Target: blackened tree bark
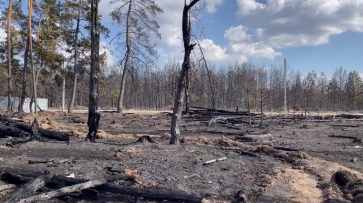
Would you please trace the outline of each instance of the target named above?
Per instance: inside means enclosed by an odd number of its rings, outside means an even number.
[[[88,141],[95,142],[95,138],[97,134],[99,119],[100,121],[100,115],[97,111],[98,107],[98,86],[99,80],[98,82],[99,76],[99,53],[100,35],[98,19],[98,8],[99,0],[92,0],[91,3],[91,61],[90,82],[89,105],[89,111],[88,120],[87,125],[88,123],[89,131],[86,140]]]
[[[187,70],[190,66],[190,55],[193,49],[196,44],[190,44],[191,32],[191,27],[189,21],[190,16],[189,15],[189,10],[200,0],[194,0],[188,5],[185,3],[183,11],[182,26],[183,37],[184,47],[184,58],[182,66],[182,70],[181,70],[176,94],[174,102],[174,106],[171,124],[171,136],[170,144],[178,145],[179,143],[180,130],[179,128],[181,117],[183,102],[183,90],[185,86],[184,79],[185,81],[185,77]]]
[[[9,0],[8,15],[8,22],[7,29],[8,27],[7,34],[7,38],[8,60],[8,101],[7,110],[9,111],[13,111],[12,92],[12,77],[11,79],[12,73],[12,66],[11,61],[12,63],[11,49],[12,51],[11,44],[11,22],[12,6],[12,2],[13,1]]]
[[[73,87],[72,94],[70,102],[68,109],[68,113],[72,113],[73,111],[76,94],[77,89],[77,85],[78,65],[78,37],[80,25],[81,15],[82,4],[82,0],[79,0],[78,8],[77,21],[75,34],[74,43],[74,73],[73,77],[74,77],[73,83]]]
[[[185,111],[188,115],[189,111],[189,104],[190,100],[189,95],[189,88],[190,84],[189,75],[190,74],[189,67],[186,71],[186,78],[185,82],[186,80],[185,93]]]

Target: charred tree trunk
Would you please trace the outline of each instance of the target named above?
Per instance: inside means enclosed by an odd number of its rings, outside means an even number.
[[[249,121],[249,126],[252,127],[252,117],[251,113],[250,100],[249,88],[247,88],[247,95],[248,99],[247,97],[248,101],[248,105],[247,103],[248,107]]]
[[[7,42],[8,56],[7,54],[8,60],[8,101],[7,110],[9,111],[13,111],[12,92],[12,79],[11,81],[12,73],[12,66],[11,61],[12,63],[11,49],[12,51],[11,44],[11,22],[12,6],[12,2],[13,1],[9,0],[8,17],[8,22],[7,29],[8,27],[7,34]]]
[[[74,44],[74,49],[75,53],[74,60],[74,72],[73,79],[74,77],[73,83],[73,87],[72,94],[68,110],[68,113],[72,113],[73,111],[76,94],[77,89],[77,85],[78,65],[78,46],[77,48],[78,40],[78,36],[80,24],[81,11],[82,5],[82,0],[79,0],[78,10],[77,21],[76,29],[75,33]]]
[[[97,134],[99,119],[100,121],[100,115],[97,111],[98,107],[98,83],[99,75],[98,77],[99,71],[99,51],[100,35],[98,23],[98,8],[99,0],[91,0],[91,13],[92,19],[91,24],[92,22],[91,33],[91,61],[90,82],[89,105],[89,111],[88,120],[87,125],[88,123],[89,131],[86,140],[93,142],[95,142],[95,138]]]
[[[126,30],[126,47],[127,47],[125,64],[124,66],[121,83],[120,92],[118,103],[118,107],[117,111],[118,113],[122,113],[123,111],[123,103],[125,90],[126,80],[126,76],[129,69],[130,64],[131,52],[130,30],[131,11],[132,9],[133,0],[130,0],[129,2],[129,6],[127,15]]]
[[[31,136],[30,140],[33,141],[41,141],[41,136],[39,132],[39,124],[37,120],[37,118],[35,118],[31,127]]]
[[[263,105],[264,99],[263,94],[263,90],[262,87],[260,91],[261,97],[260,107],[261,115],[261,119],[259,127],[262,127],[263,123],[263,107],[264,103]]]
[[[189,10],[200,0],[194,0],[188,5],[185,4],[183,11],[182,26],[184,46],[184,60],[182,65],[182,69],[180,73],[180,77],[178,83],[177,91],[175,96],[173,112],[171,124],[171,136],[170,144],[174,144],[179,145],[179,140],[180,130],[179,128],[181,117],[183,102],[183,90],[185,85],[184,81],[187,70],[190,66],[190,55],[193,49],[196,44],[190,44],[191,32],[191,28],[189,22]]]
[[[185,94],[185,100],[186,106],[185,110],[188,115],[189,112],[189,84],[190,86],[189,76],[190,72],[188,67],[187,69],[186,72],[186,79]]]

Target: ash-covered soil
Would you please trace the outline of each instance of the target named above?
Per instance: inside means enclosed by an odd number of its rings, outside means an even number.
[[[120,185],[155,189],[162,188],[174,191],[180,191],[209,199],[229,201],[239,192],[245,193],[249,202],[350,202],[354,197],[348,197],[336,187],[331,175],[340,170],[348,170],[361,178],[363,163],[362,144],[351,139],[331,137],[328,136],[352,136],[363,139],[361,121],[336,120],[331,122],[281,122],[277,120],[270,122],[262,128],[253,128],[243,123],[216,122],[209,125],[210,117],[197,115],[185,116],[181,124],[182,144],[178,146],[168,145],[170,122],[170,115],[166,112],[147,114],[119,114],[108,112],[102,113],[97,143],[83,142],[87,132],[87,114],[66,114],[58,112],[42,112],[37,116],[42,128],[69,132],[73,135],[70,143],[46,140],[42,142],[29,142],[9,148],[5,146],[12,138],[0,138],[0,168],[10,168],[41,172],[74,177],[80,179],[93,180],[130,170],[134,172],[137,178],[137,182],[119,181]],[[81,201],[78,197],[59,198],[58,202],[82,201],[87,202],[108,202],[100,195],[89,200],[84,196]],[[138,137],[149,135],[157,143],[137,143]],[[132,202],[133,198],[118,195],[112,202]],[[27,122],[34,118],[30,115],[16,116]],[[206,161],[225,157],[227,158],[204,166]],[[273,147],[302,150],[298,152],[273,149]],[[29,164],[34,160],[49,160],[48,163]],[[240,143],[238,137],[252,138],[249,142]],[[258,156],[248,156],[242,152],[249,152]],[[355,127],[340,126],[349,124]]]

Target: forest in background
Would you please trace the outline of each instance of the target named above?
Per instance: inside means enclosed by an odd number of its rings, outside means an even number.
[[[211,76],[212,92],[207,71],[204,67],[198,67],[194,62],[190,74],[190,84],[189,93],[191,106],[212,107],[213,91],[217,108],[233,109],[237,106],[241,109],[248,109],[248,103],[252,109],[259,109],[261,97],[264,101],[264,109],[272,111],[283,111],[284,105],[284,79],[283,68],[258,66],[248,63],[239,64],[211,69]],[[287,82],[287,102],[288,110],[332,111],[339,110],[346,111],[359,110],[363,109],[363,85],[361,77],[357,71],[348,72],[340,66],[330,79],[323,73],[309,72],[307,76],[302,75],[299,71],[289,71]],[[140,69],[133,67],[130,71],[130,77],[127,78],[125,94],[125,108],[161,109],[171,109],[177,86],[177,82],[182,65],[175,60],[171,59],[161,68],[157,67],[150,69]],[[104,67],[101,76],[99,91],[99,108],[104,109],[116,108],[122,74],[119,67]],[[61,108],[62,96],[62,84],[63,78],[58,74],[50,69],[46,69],[39,75],[38,98],[49,98],[49,108]],[[89,80],[87,67],[78,77],[78,83],[75,106],[88,106]],[[73,80],[72,79],[73,72],[69,69],[65,72],[66,84],[66,105],[71,97]],[[15,69],[15,73],[17,84],[14,88],[13,96],[18,97],[22,96],[20,86],[22,78],[20,69]],[[7,83],[0,83],[1,96],[7,96]],[[2,61],[0,79],[6,82],[6,69]],[[30,84],[26,90],[32,92]]]
[[[26,94],[31,96],[33,91],[32,80],[32,69],[27,61],[32,57],[34,61],[38,98],[49,98],[49,108],[60,108],[62,104],[62,96],[63,80],[65,80],[66,106],[73,104],[77,106],[88,106],[89,93],[90,55],[91,44],[90,33],[90,7],[87,1],[72,0],[61,3],[54,0],[34,1],[34,15],[31,20],[33,53],[30,58],[28,38],[29,15],[24,14],[22,1],[12,0],[11,34],[12,97],[22,98]],[[264,110],[277,111],[282,111],[284,104],[284,79],[283,68],[245,63],[218,65],[208,62],[208,70],[194,55],[189,73],[189,106],[211,107],[231,109],[238,107],[242,109],[253,109],[260,110],[261,104]],[[182,65],[177,59],[169,59],[163,67],[158,66],[155,48],[143,32],[136,37],[145,37],[145,39],[136,41],[132,44],[141,43],[134,49],[146,46],[141,53],[132,53],[129,68],[124,70],[123,60],[117,65],[109,67],[105,61],[106,53],[101,54],[99,81],[99,105],[101,109],[117,108],[119,100],[122,73],[127,74],[125,86],[124,104],[125,108],[172,109]],[[362,79],[357,71],[347,72],[343,67],[339,67],[332,76],[328,76],[323,73],[310,72],[306,75],[302,75],[299,71],[290,70],[287,78],[287,104],[288,110],[304,110],[317,111],[340,110],[344,111],[359,110],[363,109],[363,84]],[[7,71],[8,41],[0,42],[0,82],[0,96],[7,96],[8,90],[6,82],[8,78]],[[7,31],[8,10],[1,15],[1,27]],[[125,52],[126,48],[125,42],[116,37],[117,44],[121,47],[120,52]],[[114,22],[121,22],[122,14],[111,12]],[[99,19],[101,33],[105,36],[109,36],[109,30],[101,24]],[[155,15],[163,11],[159,8],[154,8]],[[158,35],[155,22],[149,21],[156,27],[152,30]],[[153,1],[144,1],[145,5]],[[143,25],[134,25],[136,29]],[[68,58],[64,55],[66,51]],[[25,83],[25,93],[23,89]]]

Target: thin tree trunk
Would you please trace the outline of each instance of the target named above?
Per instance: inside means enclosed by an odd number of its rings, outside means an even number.
[[[215,92],[214,90],[211,76],[211,72],[209,68],[208,69],[208,65],[205,58],[204,53],[198,39],[197,40],[197,41],[202,57],[201,61],[202,60],[203,60],[206,68],[208,77],[210,90],[212,95],[212,106],[213,112],[216,108]]]
[[[81,12],[82,4],[82,0],[79,0],[78,11],[77,22],[75,34],[74,43],[74,49],[75,53],[74,60],[74,73],[73,78],[74,76],[73,85],[73,89],[69,106],[68,111],[68,113],[72,113],[74,108],[75,97],[76,97],[77,86],[78,64],[78,46],[77,48],[78,41],[78,37],[80,22]]]
[[[186,70],[186,81],[185,92],[185,96],[186,110],[185,108],[187,115],[189,112],[189,84],[190,86],[189,76],[190,72],[188,67]]]
[[[247,95],[248,99],[247,97],[248,101],[248,107],[249,121],[249,126],[252,127],[252,117],[251,113],[250,100],[249,88],[247,86]]]
[[[130,31],[130,23],[132,6],[133,0],[130,0],[129,2],[129,6],[127,15],[126,30],[126,46],[127,48],[125,65],[123,71],[121,82],[120,93],[118,103],[118,107],[117,111],[118,113],[122,113],[123,111],[123,104],[124,96],[126,81],[126,76],[130,65],[131,51]]]
[[[26,47],[24,55],[24,62],[23,73],[22,90],[21,100],[19,104],[18,110],[19,112],[23,112],[24,111],[23,109],[26,97],[26,88],[27,82],[26,84],[27,70],[28,61],[29,47],[29,43],[30,39],[28,35],[28,37]]]
[[[180,130],[179,128],[181,117],[183,102],[183,90],[185,85],[184,81],[187,70],[190,66],[190,56],[191,52],[196,44],[190,44],[191,28],[189,22],[189,10],[200,0],[194,0],[188,5],[185,4],[183,11],[182,28],[183,33],[184,49],[184,60],[182,65],[182,69],[180,73],[180,77],[179,79],[178,86],[175,98],[172,118],[171,125],[171,136],[170,144],[178,145],[179,143]]]
[[[100,115],[97,111],[98,107],[98,91],[99,57],[99,51],[100,35],[98,23],[98,6],[99,0],[92,0],[91,3],[92,26],[91,29],[91,63],[90,82],[89,105],[89,111],[88,120],[87,125],[88,123],[89,131],[86,140],[93,142],[95,142],[95,138],[97,134],[99,119],[100,121]]]
[[[11,22],[12,6],[12,2],[13,1],[9,0],[8,17],[7,43],[8,53],[8,101],[7,110],[9,111],[13,111],[12,92],[12,82],[11,78],[12,74],[11,69],[12,71],[12,66],[11,62],[12,58],[11,53]]]
[[[62,93],[62,112],[66,111],[65,110],[65,88],[66,84],[65,77],[63,77]]]
[[[260,110],[261,112],[261,119],[259,127],[262,127],[263,123],[263,99],[264,101],[263,94],[263,90],[261,86],[261,92],[260,90],[261,96]]]
[[[32,99],[34,103],[35,109],[34,113],[37,114],[37,96],[36,79],[36,75],[35,68],[33,62],[33,58],[32,41],[32,37],[31,33],[32,33],[31,29],[32,19],[33,1],[34,0],[28,0],[29,12],[28,32],[28,35],[30,39],[29,43],[30,55],[30,62],[32,73],[33,90],[33,94]]]

